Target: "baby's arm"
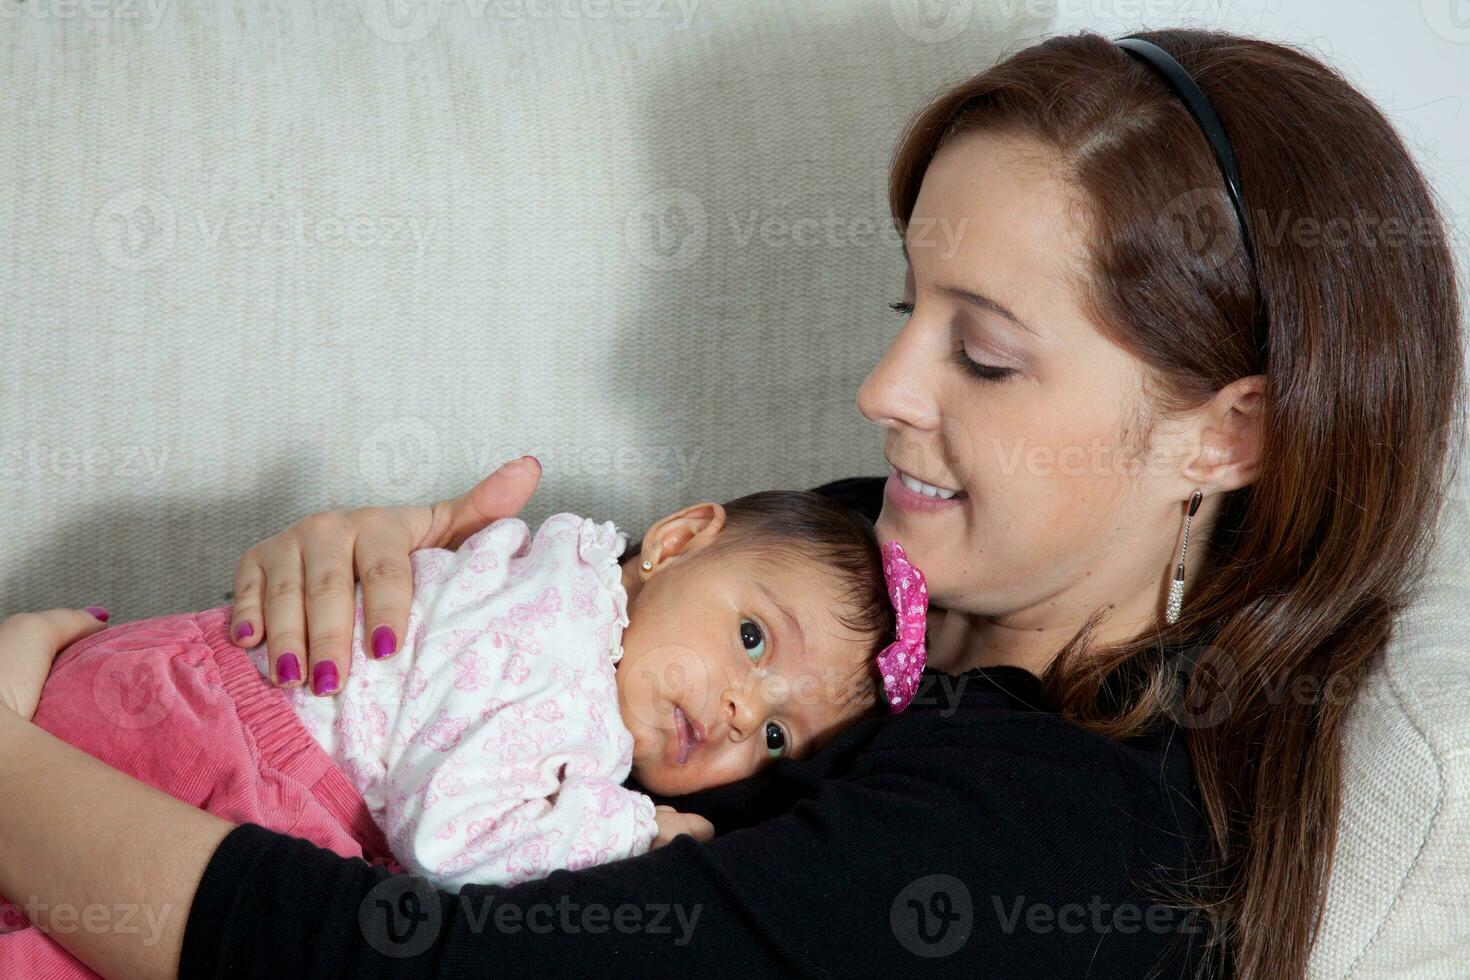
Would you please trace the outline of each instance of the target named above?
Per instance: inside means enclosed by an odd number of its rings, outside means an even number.
[[[604,775],[568,775],[578,758],[558,750],[540,759],[522,758],[485,765],[489,753],[473,749],[432,758],[420,752],[415,764],[391,770],[387,822],[394,852],[407,871],[424,875],[452,892],[470,883],[509,884],[540,877],[560,868],[579,869],[647,852],[660,831],[652,801]]]

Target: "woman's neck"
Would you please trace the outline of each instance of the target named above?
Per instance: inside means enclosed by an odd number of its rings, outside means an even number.
[[[980,667],[1008,665],[1021,667],[1040,677],[1060,650],[1076,634],[1086,620],[1090,610],[1082,609],[1071,615],[1040,616],[1035,610],[1003,616],[990,616],[932,607],[929,611],[927,663],[935,669],[954,674]],[[1138,635],[1157,621],[1156,598],[1144,593],[1128,603],[1112,603],[1093,633],[1093,642],[1104,645],[1123,641]]]

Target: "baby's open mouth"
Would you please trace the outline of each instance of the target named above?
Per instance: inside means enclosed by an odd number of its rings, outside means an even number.
[[[691,720],[677,704],[673,709],[674,721],[674,727],[677,743],[677,754],[676,763],[681,766],[686,763],[694,748],[704,740],[704,733],[701,726]]]

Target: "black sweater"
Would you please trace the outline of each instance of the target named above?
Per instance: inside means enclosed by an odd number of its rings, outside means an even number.
[[[1020,668],[995,666],[954,676],[927,670],[913,704],[900,715],[859,721],[807,760],[778,760],[750,779],[666,802],[710,817],[719,835],[707,845],[685,835],[649,854],[508,887],[468,886],[458,897],[249,823],[232,830],[213,855],[192,904],[183,943],[181,977],[483,977],[518,976],[654,977],[950,974],[1007,977],[1176,977],[1192,973],[1205,937],[1203,922],[1160,901],[1158,887],[1186,876],[1203,855],[1204,827],[1186,748],[1173,726],[1123,743],[1096,736],[1048,711],[1037,678]],[[858,478],[820,487],[873,518],[881,502],[881,480]]]

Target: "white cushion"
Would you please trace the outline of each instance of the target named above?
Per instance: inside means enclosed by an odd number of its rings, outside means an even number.
[[[1462,496],[1448,500],[1431,569],[1417,600],[1398,622],[1382,662],[1372,670],[1350,711],[1344,748],[1343,796],[1334,864],[1320,936],[1312,956],[1310,977],[1369,977],[1462,978],[1470,974],[1470,667],[1466,639],[1470,632],[1470,507]]]
[[[93,17],[63,0],[0,1],[0,84],[16,95],[0,117],[0,223],[7,245],[0,295],[7,378],[0,390],[6,505],[1,511],[0,610],[97,600],[125,619],[224,602],[235,557],[252,542],[313,510],[377,502],[426,501],[462,491],[500,462],[534,452],[547,474],[528,521],[564,509],[615,520],[634,531],[680,504],[881,471],[881,432],[854,409],[856,389],[899,325],[885,305],[902,291],[902,259],[885,204],[887,157],[906,117],[947,78],[958,78],[1046,26],[1024,3],[976,10],[962,23],[915,19],[900,4],[683,1],[385,0],[340,3],[228,2],[110,5],[116,16]]]

